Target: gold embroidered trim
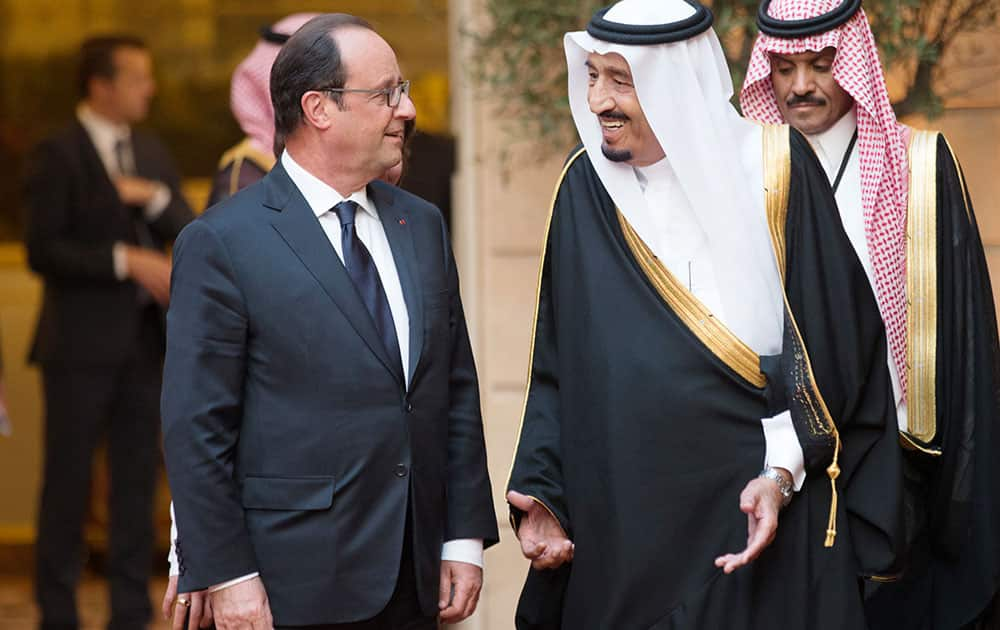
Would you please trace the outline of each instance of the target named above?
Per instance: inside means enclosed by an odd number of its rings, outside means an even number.
[[[509,487],[518,450],[525,417],[530,389],[535,347],[535,341],[537,330],[537,317],[540,306],[540,293],[543,275],[549,233],[555,204],[561,185],[573,163],[586,151],[582,148],[568,159],[556,182],[551,201],[543,237],[536,289],[536,307],[534,311],[536,315],[532,322],[531,336],[525,393],[521,416],[517,431],[510,469],[505,487]]]
[[[961,188],[963,197],[963,201],[967,216],[967,218],[971,223],[972,217],[971,206],[964,179],[964,174],[957,158],[950,144],[945,138],[945,143],[955,165]]]
[[[807,351],[785,293],[784,298],[785,316],[792,327],[795,359],[794,374],[795,390],[793,396],[808,417],[810,429],[816,436],[830,435],[834,442],[834,451],[831,463],[826,470],[831,484],[831,503],[824,547],[832,547],[836,537],[836,518],[838,499],[836,480],[841,473],[838,462],[841,445],[840,436],[816,383]],[[783,283],[785,279],[785,233],[791,174],[790,132],[788,125],[763,125],[763,154],[766,213],[775,256]]]
[[[909,184],[906,252],[907,272],[907,358],[908,362],[907,389],[907,433],[918,441],[928,443],[936,436],[936,360],[937,338],[937,209],[936,160],[937,132],[913,130],[909,148]]]
[[[249,160],[268,173],[276,162],[276,158],[272,155],[260,151],[254,147],[249,138],[244,138],[241,142],[227,150],[220,159],[218,167],[220,170],[232,163],[233,167],[230,174],[229,194],[232,195],[239,191],[239,177],[242,164],[245,160]]]
[[[942,455],[942,452],[940,448],[924,446],[904,431],[899,431],[899,440],[901,445],[904,449],[918,451],[928,455],[936,457]]]
[[[789,127],[785,125],[764,125],[763,130],[764,170],[765,199],[767,218],[776,260],[783,285],[785,280],[786,264],[785,229],[789,196],[789,188],[791,166],[789,146]]]
[[[637,234],[622,213],[618,211],[618,216],[625,240],[643,272],[661,297],[698,339],[719,359],[746,381],[759,388],[765,387],[768,381],[760,369],[759,356],[726,327],[689,291],[664,266]]]
[[[866,580],[877,583],[891,583],[899,581],[901,578],[901,574],[895,574],[893,575],[874,575],[864,576]]]

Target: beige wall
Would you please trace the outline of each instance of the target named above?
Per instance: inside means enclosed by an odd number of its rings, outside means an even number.
[[[501,132],[481,88],[470,84],[465,67],[456,60],[462,53],[452,55],[452,128],[459,141],[459,169],[454,179],[453,235],[462,281],[462,293],[471,331],[480,379],[489,463],[502,543],[486,552],[486,581],[478,612],[462,626],[482,630],[513,628],[513,613],[527,568],[508,521],[503,495],[522,407],[542,238],[552,189],[564,156],[556,154],[543,163],[528,153],[512,154],[509,164],[515,165],[505,174],[498,156],[511,140]],[[450,18],[471,29],[481,17],[477,0],[451,0]],[[452,51],[461,51],[469,43],[453,31]]]

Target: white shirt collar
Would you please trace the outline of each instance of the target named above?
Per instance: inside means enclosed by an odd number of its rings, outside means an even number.
[[[853,106],[844,116],[828,129],[822,132],[808,136],[809,141],[815,148],[831,181],[836,175],[852,137],[857,127],[857,119],[856,110]]]
[[[83,126],[96,144],[113,148],[117,141],[129,139],[131,133],[130,128],[127,124],[115,123],[105,118],[96,112],[86,103],[81,102],[78,106],[76,112],[78,120]]]
[[[645,193],[647,189],[652,185],[657,188],[664,189],[671,187],[676,181],[676,175],[668,160],[664,158],[653,164],[642,167],[633,167],[641,189]]]
[[[286,149],[282,154],[280,159],[282,164],[292,181],[297,187],[316,216],[319,217],[331,210],[337,204],[345,200],[350,200],[355,202],[374,219],[379,219],[377,210],[369,198],[366,187],[345,196],[306,170],[295,161]]]

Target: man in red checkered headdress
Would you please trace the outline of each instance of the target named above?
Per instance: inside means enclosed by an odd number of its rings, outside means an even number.
[[[808,137],[833,186],[843,225],[876,293],[888,340],[887,362],[891,373],[901,440],[906,453],[907,537],[911,552],[905,572],[888,583],[873,580],[869,587],[869,617],[873,628],[969,629],[997,591],[1000,572],[1000,471],[989,456],[1000,448],[996,319],[983,248],[960,167],[946,140],[940,133],[914,130],[898,122],[891,106],[873,35],[859,0],[765,0],[757,14],[760,31],[740,97],[744,115],[765,123],[787,122]]]

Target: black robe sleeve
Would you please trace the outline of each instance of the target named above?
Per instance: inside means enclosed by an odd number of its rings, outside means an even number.
[[[938,258],[937,422],[942,454],[929,478],[929,525],[933,544],[942,556],[955,559],[963,555],[974,565],[979,564],[983,574],[993,576],[993,581],[985,581],[980,597],[994,594],[1000,574],[1000,468],[995,461],[1000,451],[1000,367],[995,306],[984,250],[972,206],[957,164],[943,136],[938,136],[937,160]]]
[[[905,450],[907,537],[910,550],[908,566],[902,582],[880,586],[867,606],[875,629],[905,627],[951,630],[969,625],[989,604],[1000,587],[1000,405],[1000,369],[996,314],[985,254],[973,209],[958,165],[944,137],[938,135],[936,152],[937,272],[937,321],[935,399],[937,431],[933,443],[920,445],[941,451],[938,457],[916,449]]]
[[[555,326],[556,306],[553,299],[554,253],[560,245],[554,235],[559,233],[559,215],[557,211],[561,196],[571,194],[560,180],[546,232],[538,289],[536,318],[533,331],[527,397],[517,441],[518,445],[507,488],[532,497],[548,509],[572,540],[573,535],[564,490],[561,449],[562,431],[560,411],[558,349]],[[571,565],[567,564],[553,570],[529,570],[515,613],[515,625],[518,630],[557,630],[561,627],[563,602]],[[522,513],[510,505],[511,523],[516,534]],[[567,170],[583,148],[578,146],[571,153],[566,165]]]
[[[550,511],[571,538],[572,530],[563,492],[563,478],[560,452],[561,448],[561,424],[560,419],[558,351],[555,327],[556,316],[553,295],[553,248],[558,246],[551,235],[558,233],[558,215],[553,213],[547,234],[538,292],[538,305],[531,353],[527,400],[517,443],[531,446],[518,449],[507,488],[532,497]],[[511,518],[516,533],[521,513],[511,505]]]

